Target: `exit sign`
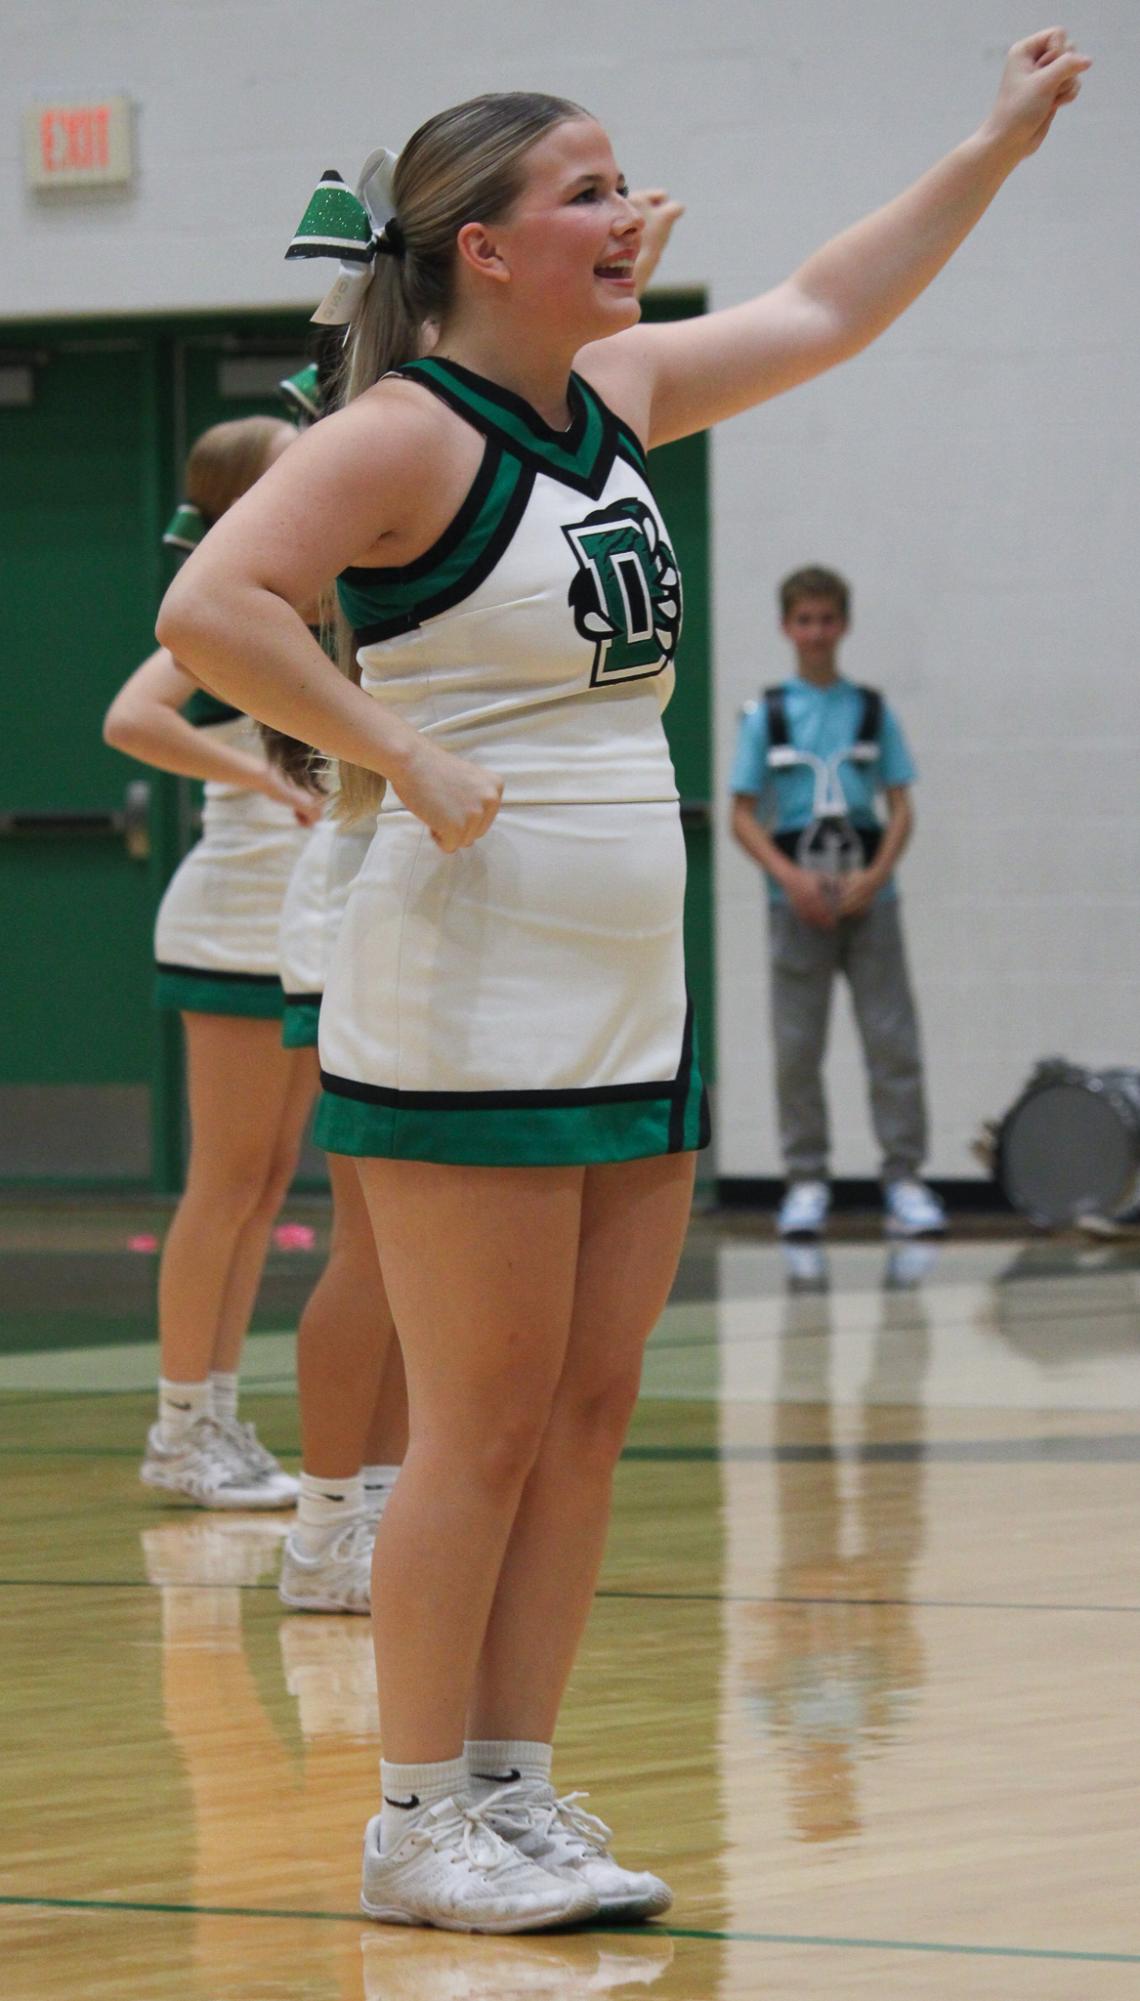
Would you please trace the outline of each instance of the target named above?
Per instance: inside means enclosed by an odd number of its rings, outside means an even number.
[[[124,96],[114,96],[91,102],[47,102],[29,105],[25,112],[25,152],[27,184],[37,189],[130,185],[133,175],[131,100]]]

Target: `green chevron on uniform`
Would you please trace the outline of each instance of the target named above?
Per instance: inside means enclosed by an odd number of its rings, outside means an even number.
[[[570,376],[571,433],[582,432],[575,445],[567,447],[535,414],[528,416],[528,406],[505,391],[501,397],[486,394],[491,385],[454,362],[434,357],[427,357],[405,365],[400,372],[411,379],[426,379],[447,392],[449,399],[467,406],[517,445],[537,457],[556,471],[566,472],[577,478],[589,478],[605,440],[606,425],[602,405],[580,376]]]
[[[372,254],[373,230],[367,211],[357,196],[351,192],[335,170],[327,170],[311,198],[286,254],[286,258],[336,255],[346,262],[368,262]]]
[[[497,456],[489,485],[465,533],[439,563],[410,578],[394,571],[352,569],[338,580],[338,595],[343,611],[357,634],[386,620],[411,616],[446,592],[449,596],[477,566],[504,520],[526,474],[521,462],[511,457]],[[409,567],[419,572],[420,564]]]

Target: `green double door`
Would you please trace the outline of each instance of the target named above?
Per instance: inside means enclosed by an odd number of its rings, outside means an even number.
[[[192,787],[128,761],[101,742],[102,716],[128,672],[152,649],[155,611],[173,566],[160,544],[188,443],[212,422],[276,408],[275,383],[305,358],[307,327],[294,317],[218,325],[0,329],[0,538],[5,672],[0,677],[0,722],[6,751],[0,783],[0,936],[3,948],[3,1033],[0,1037],[0,1183],[177,1188],[184,1156],[179,1024],[151,1006],[153,920],[162,889],[193,836]],[[687,605],[676,696],[667,717],[686,813],[690,871],[688,961],[709,1060],[712,1017],[711,860],[707,812],[709,761],[707,467],[703,437],[655,454],[654,479],[686,575]],[[654,304],[665,315],[694,309],[690,300]]]

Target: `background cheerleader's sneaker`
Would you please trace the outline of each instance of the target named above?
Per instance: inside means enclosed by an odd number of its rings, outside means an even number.
[[[442,1930],[502,1934],[537,1931],[574,1924],[598,1915],[598,1898],[582,1881],[557,1875],[529,1860],[516,1846],[502,1839],[489,1823],[483,1809],[452,1797],[423,1810],[389,1851],[380,1851],[381,1818],[378,1814],[368,1824],[365,1836],[361,1904],[365,1914],[384,1923],[431,1926]]]
[[[278,1495],[282,1506],[295,1504],[300,1488],[299,1480],[285,1471],[278,1460],[259,1440],[254,1424],[233,1418],[214,1418],[223,1430],[238,1460],[250,1473]]]
[[[284,1492],[280,1484],[251,1467],[246,1449],[238,1450],[230,1433],[230,1426],[207,1414],[200,1417],[174,1446],[164,1445],[158,1423],[149,1430],[145,1457],[138,1475],[143,1483],[160,1492],[187,1499],[206,1509],[274,1510],[294,1505],[295,1482]]]
[[[638,1921],[661,1915],[672,1905],[672,1893],[663,1880],[647,1871],[630,1871],[620,1866],[609,1852],[610,1828],[576,1804],[586,1793],[559,1796],[552,1785],[544,1780],[523,1778],[483,1799],[480,1810],[493,1828],[521,1852],[568,1881],[587,1886],[597,1898],[598,1916],[606,1920]]]
[[[335,1524],[322,1535],[318,1546],[313,1551],[306,1548],[298,1528],[294,1528],[285,1541],[279,1585],[280,1600],[293,1610],[322,1613],[349,1613],[367,1615],[370,1611],[372,1555],[376,1524],[372,1514],[360,1511]]]

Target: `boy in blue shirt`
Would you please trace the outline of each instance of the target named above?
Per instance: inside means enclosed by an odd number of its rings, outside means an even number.
[[[916,773],[901,728],[880,696],[841,677],[837,650],[849,627],[850,591],[843,577],[815,566],[787,576],[779,590],[782,630],[796,651],[796,674],[743,711],[732,775],[734,836],[768,876],[772,1016],[780,1138],[788,1186],[776,1223],[785,1238],[822,1235],[830,1204],[827,1170],[829,1135],[821,1075],[833,983],[840,972],[848,979],[868,1072],[872,1120],[881,1151],[886,1231],[894,1237],[939,1234],[947,1227],[944,1206],[918,1176],[928,1143],[918,1025],[906,964],[893,872],[913,829],[910,789]],[[880,792],[887,802],[885,824],[876,810]]]

